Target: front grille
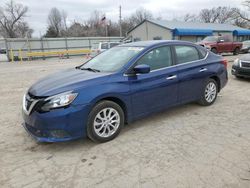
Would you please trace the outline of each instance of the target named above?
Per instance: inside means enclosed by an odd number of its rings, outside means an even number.
[[[250,68],[250,62],[241,62],[241,66],[244,68]]]
[[[29,93],[28,92],[25,96],[24,103],[24,108],[27,114],[29,114],[33,112],[36,108],[36,107],[42,105],[39,103],[43,103],[43,100],[41,100],[47,97],[38,97],[33,95]]]

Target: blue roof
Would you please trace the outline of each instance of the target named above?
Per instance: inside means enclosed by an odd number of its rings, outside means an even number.
[[[250,35],[250,30],[242,29],[240,30],[235,30],[233,31],[233,35],[238,36],[243,36]]]
[[[213,35],[213,31],[210,29],[189,29],[177,28],[173,30],[173,34],[177,36],[183,36],[181,35],[188,36],[208,36]]]

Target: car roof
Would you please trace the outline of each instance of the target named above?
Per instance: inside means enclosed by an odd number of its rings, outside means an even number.
[[[181,45],[186,44],[193,45],[194,43],[186,41],[172,40],[152,40],[148,41],[141,41],[129,43],[123,44],[118,46],[129,47],[149,47],[161,44],[183,44]]]

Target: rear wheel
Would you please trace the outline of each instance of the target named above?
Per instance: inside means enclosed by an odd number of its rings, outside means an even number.
[[[208,79],[205,84],[204,86],[203,93],[203,94],[199,102],[199,104],[203,105],[204,106],[208,106],[214,103],[217,97],[218,91],[218,86],[217,82],[213,79]]]
[[[212,48],[211,51],[216,54],[217,54],[217,49],[216,48]]]
[[[96,142],[106,142],[111,140],[115,138],[120,132],[124,124],[124,113],[121,107],[117,104],[111,101],[101,101],[93,108],[89,115],[87,127],[87,134],[90,139]]]
[[[233,53],[234,55],[238,55],[240,51],[241,50],[237,47],[236,47]]]

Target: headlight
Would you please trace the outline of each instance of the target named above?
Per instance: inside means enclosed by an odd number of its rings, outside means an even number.
[[[238,66],[240,66],[241,60],[239,60],[238,58],[234,61],[233,65]]]
[[[59,108],[69,106],[67,105],[71,104],[76,97],[77,95],[77,93],[74,93],[70,91],[71,92],[67,92],[63,93],[53,96],[49,97],[44,100],[44,105],[40,108],[44,111],[49,111],[51,109]]]

